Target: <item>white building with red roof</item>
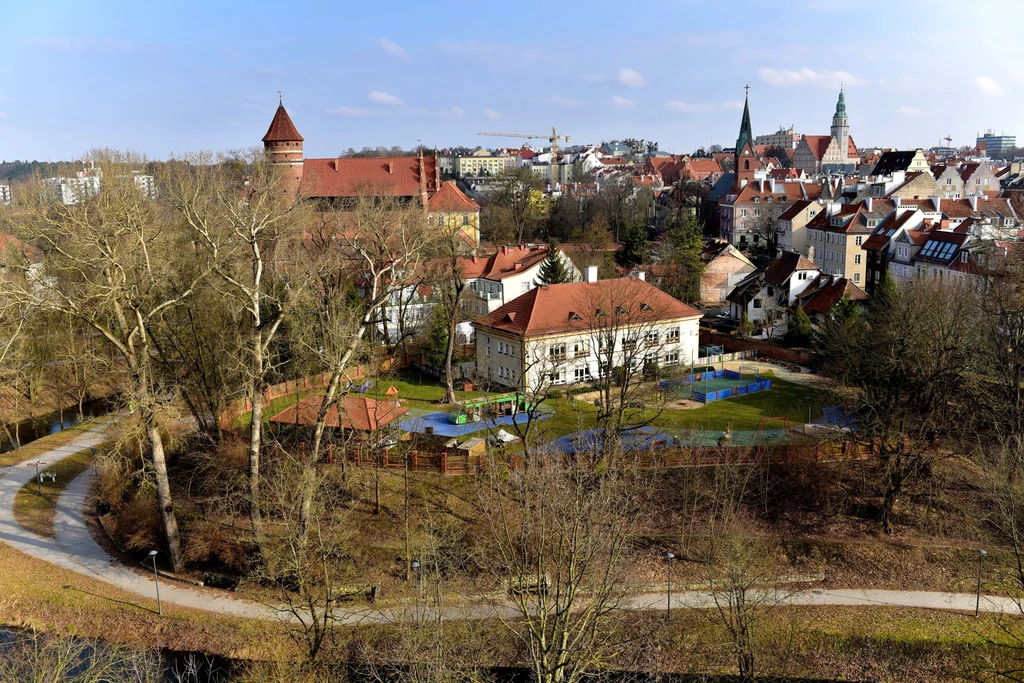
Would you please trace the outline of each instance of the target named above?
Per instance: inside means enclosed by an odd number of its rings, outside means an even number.
[[[641,279],[627,278],[597,280],[597,267],[587,267],[587,281],[534,288],[475,321],[477,371],[482,381],[533,393],[547,386],[584,382],[627,364],[636,371],[646,364],[671,365],[689,362],[698,356],[698,331],[701,312],[677,300]]]
[[[468,282],[472,296],[467,305],[471,313],[480,315],[488,313],[524,294],[536,287],[542,264],[548,257],[549,249],[547,245],[522,244],[518,245],[503,245],[495,254],[469,257],[461,261],[463,278]],[[582,279],[582,274],[560,248],[558,254],[568,272],[577,280]]]

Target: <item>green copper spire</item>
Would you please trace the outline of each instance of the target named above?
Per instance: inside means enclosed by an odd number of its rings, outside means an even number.
[[[738,156],[746,142],[753,142],[751,127],[749,108],[749,86],[746,86],[747,95],[745,97],[745,101],[740,130],[736,145],[736,153]]]
[[[836,109],[835,116],[847,116],[845,100],[844,92],[842,88],[841,89],[838,100]]]

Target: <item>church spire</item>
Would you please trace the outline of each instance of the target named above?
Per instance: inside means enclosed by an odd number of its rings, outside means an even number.
[[[736,151],[737,155],[741,153],[743,146],[748,142],[753,143],[753,139],[751,127],[749,108],[749,85],[745,86],[746,93],[744,107],[739,134],[736,144]]]
[[[843,116],[843,117],[847,116],[845,97],[843,88],[841,88],[836,108],[835,117]]]

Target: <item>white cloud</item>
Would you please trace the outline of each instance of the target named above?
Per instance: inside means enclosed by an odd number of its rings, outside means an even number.
[[[484,108],[483,112],[486,118],[493,120],[501,119],[502,115],[498,112],[494,110],[489,108]]]
[[[416,108],[409,110],[410,114],[434,118],[444,118],[453,119],[462,118],[466,114],[464,110],[458,107],[451,107],[451,109],[435,111],[422,108]]]
[[[382,37],[377,39],[377,44],[388,53],[403,59],[408,59],[408,55],[404,49],[389,39]]]
[[[551,106],[563,108],[578,108],[583,106],[583,102],[578,100],[573,99],[560,96],[554,96],[544,99],[532,98],[528,98],[527,101],[533,104]]]
[[[675,111],[686,113],[691,113],[715,110],[715,106],[707,103],[689,103],[681,101],[668,101],[665,105],[666,107]]]
[[[624,85],[631,87],[641,87],[646,86],[647,83],[644,77],[638,72],[632,69],[625,67],[621,67],[619,71],[618,81]]]
[[[397,97],[388,93],[380,91],[373,91],[368,95],[369,100],[378,104],[392,106],[400,106],[404,105],[404,101]]]
[[[556,61],[561,58],[549,50],[542,50],[521,45],[511,44],[490,43],[479,41],[443,41],[438,44],[440,50],[468,59],[480,62],[493,67],[526,67]]]
[[[901,115],[912,118],[917,118],[923,116],[924,112],[923,109],[906,106],[902,106],[897,110]]]
[[[368,108],[362,107],[338,106],[340,107],[330,108],[326,111],[331,114],[335,114],[355,118],[367,118],[375,115],[374,111]]]
[[[632,108],[636,106],[636,103],[630,99],[619,96],[614,96],[610,99],[613,105],[618,108]]]
[[[1006,93],[1005,88],[993,79],[986,76],[975,77],[974,83],[977,89],[983,94],[989,97],[1001,97]]]
[[[837,89],[843,86],[857,86],[864,85],[865,80],[846,71],[815,70],[805,67],[797,71],[782,69],[763,68],[758,71],[764,83],[777,87],[804,87],[813,86]]]
[[[581,77],[585,82],[594,83],[598,83],[607,81],[610,77],[606,74],[586,74]]]

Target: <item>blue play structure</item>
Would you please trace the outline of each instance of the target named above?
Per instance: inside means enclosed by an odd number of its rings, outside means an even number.
[[[743,378],[739,372],[731,370],[719,370],[700,373],[696,373],[685,377],[668,380],[664,380],[659,384],[662,388],[704,403],[731,398],[770,389],[772,388],[772,380],[760,378],[757,374],[752,381]]]

